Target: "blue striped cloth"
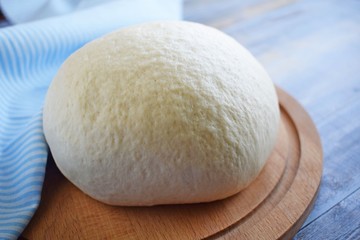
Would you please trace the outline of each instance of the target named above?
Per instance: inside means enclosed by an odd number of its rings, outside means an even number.
[[[37,208],[39,203],[44,176],[48,150],[42,131],[42,105],[48,86],[61,64],[70,54],[89,41],[115,29],[128,25],[151,20],[170,19],[179,19],[181,15],[181,0],[121,0],[107,3],[93,8],[62,16],[0,29],[0,239],[16,239],[26,226]]]

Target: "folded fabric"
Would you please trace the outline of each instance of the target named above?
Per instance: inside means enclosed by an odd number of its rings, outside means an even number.
[[[0,7],[2,11],[6,16],[7,20],[11,22],[16,24],[55,16],[69,13],[97,5],[102,4],[108,1],[115,1],[113,0],[0,0]]]
[[[44,176],[48,149],[42,133],[42,105],[48,86],[61,64],[69,55],[87,42],[106,33],[124,26],[152,20],[171,19],[181,19],[181,0],[168,0],[122,0],[111,2],[66,15],[0,29],[0,239],[16,239],[21,233],[33,215],[39,203]]]

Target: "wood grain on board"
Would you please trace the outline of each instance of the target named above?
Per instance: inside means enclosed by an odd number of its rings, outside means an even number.
[[[226,199],[208,203],[146,207],[116,207],[103,204],[87,196],[62,176],[52,160],[48,162],[42,198],[39,208],[24,232],[22,236],[28,239],[99,239],[103,238],[112,239],[177,239],[230,238],[253,239],[253,236],[260,236],[269,239],[292,238],[305,220],[313,204],[319,186],[322,170],[322,154],[320,141],[315,128],[310,118],[297,102],[284,92],[278,88],[282,118],[281,124],[276,145],[264,168],[256,180],[249,186],[238,194]]]

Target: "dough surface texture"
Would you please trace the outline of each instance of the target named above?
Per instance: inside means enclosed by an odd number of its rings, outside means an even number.
[[[110,205],[149,205],[206,202],[221,199],[237,193],[254,180],[261,170],[275,145],[280,117],[277,97],[273,83],[266,72],[253,56],[235,40],[215,29],[199,24],[187,22],[154,22],[134,26],[111,33],[87,44],[69,57],[61,67],[50,86],[46,97],[43,114],[44,133],[58,168],[73,183],[89,196]]]

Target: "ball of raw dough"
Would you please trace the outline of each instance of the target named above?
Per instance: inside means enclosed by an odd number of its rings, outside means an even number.
[[[275,143],[279,122],[279,108],[274,86],[266,72],[250,53],[232,38],[215,29],[199,24],[187,22],[158,22],[139,25],[114,32],[89,43],[70,56],[63,64],[48,90],[43,113],[44,132],[57,166],[68,179],[88,195],[100,201],[114,205],[148,205],[205,202],[225,198],[238,192],[249,184],[259,174]]]

